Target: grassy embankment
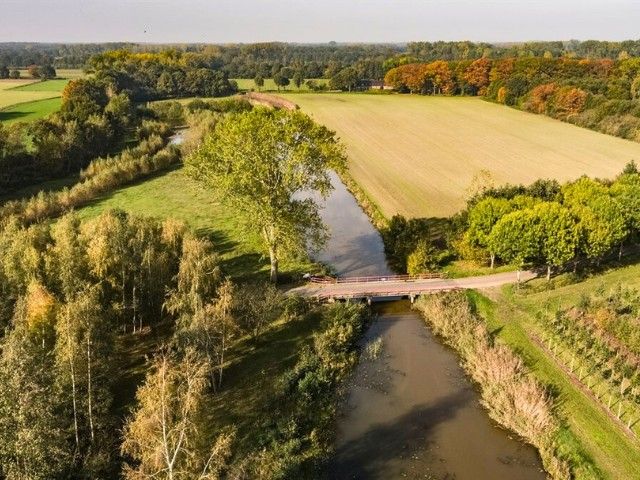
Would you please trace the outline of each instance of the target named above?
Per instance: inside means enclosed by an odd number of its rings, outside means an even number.
[[[506,288],[492,300],[479,294],[471,295],[478,310],[499,339],[520,353],[538,378],[552,387],[560,403],[560,408],[570,430],[564,437],[564,442],[575,443],[574,436],[608,479],[640,479],[640,443],[629,436],[607,415],[600,404],[595,400],[568,375],[562,364],[535,340],[543,335],[535,315],[544,312],[550,305],[566,308],[577,303],[582,295],[592,292],[600,286],[611,287],[618,283],[640,287],[640,265],[633,265],[593,277],[583,282],[539,293],[522,294],[514,292],[513,288]]]
[[[465,193],[475,175],[483,169],[489,171],[497,183],[529,183],[539,178],[573,179],[583,174],[598,177],[613,177],[632,159],[640,160],[640,144],[584,129],[543,116],[523,112],[469,97],[450,98],[407,95],[327,94],[288,94],[282,91],[280,95],[293,101],[317,121],[336,131],[347,147],[351,175],[387,218],[398,212],[408,217],[447,217],[463,208]]]

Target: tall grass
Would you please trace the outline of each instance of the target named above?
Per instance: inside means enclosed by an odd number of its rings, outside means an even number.
[[[10,201],[0,207],[0,223],[11,216],[15,217],[24,224],[30,224],[49,218],[59,216],[66,212],[83,205],[103,194],[115,188],[144,177],[178,163],[181,157],[179,149],[172,145],[166,146],[166,140],[156,136],[152,136],[134,148],[128,149],[116,156],[94,160],[80,175],[81,180],[71,188],[65,188],[59,191],[48,192],[42,191],[28,199]]]
[[[558,441],[563,426],[551,396],[545,387],[533,377],[524,364],[521,358],[504,345],[495,343],[486,326],[472,311],[465,295],[459,291],[445,294],[424,296],[417,301],[415,306],[435,332],[460,354],[463,368],[480,387],[482,403],[492,418],[503,426],[516,433],[525,441],[538,449],[545,469],[552,479],[601,478],[595,468],[573,452],[560,452]]]

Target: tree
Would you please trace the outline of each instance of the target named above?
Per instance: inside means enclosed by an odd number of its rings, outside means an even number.
[[[35,79],[41,77],[41,72],[40,67],[34,64],[35,65],[32,65],[28,66],[27,70],[30,76]]]
[[[47,270],[50,278],[64,298],[68,301],[75,297],[89,281],[89,269],[85,252],[86,248],[80,236],[80,221],[75,214],[68,214],[63,217],[52,227],[51,234],[54,242],[47,251],[46,262]]]
[[[177,278],[176,288],[171,292],[165,306],[169,312],[184,317],[191,317],[204,308],[205,304],[214,296],[217,287],[220,282],[220,272],[218,256],[213,252],[213,246],[208,240],[188,235],[182,241],[182,251]]]
[[[62,93],[62,102],[61,111],[65,119],[73,120],[85,121],[92,115],[101,113],[109,101],[104,83],[93,78],[72,80],[66,85]]]
[[[579,220],[578,226],[580,234],[580,243],[581,251],[590,259],[595,259],[599,262],[602,256],[611,251],[617,245],[621,254],[623,243],[628,234],[628,223],[624,215],[624,211],[618,201],[608,196],[599,196],[591,202],[589,206],[580,206],[574,207],[574,212]]]
[[[66,434],[60,415],[60,403],[54,388],[55,371],[51,349],[53,345],[55,317],[58,305],[48,291],[41,285],[33,283],[26,296],[17,302],[12,328],[0,344],[0,383],[2,390],[0,397],[0,476],[9,479],[26,479],[43,480],[65,477],[72,462],[72,454],[67,450]]]
[[[326,235],[317,204],[312,198],[300,198],[299,193],[316,191],[325,198],[332,188],[328,169],[343,169],[346,161],[343,147],[338,143],[333,132],[313,122],[309,117],[298,111],[272,110],[264,108],[257,109],[222,119],[198,149],[186,159],[188,172],[195,178],[201,179],[211,186],[243,216],[248,227],[261,235],[265,249],[269,252],[271,267],[271,281],[276,282],[282,253],[302,253],[307,246],[316,247],[322,244]]]
[[[428,241],[423,239],[424,240],[419,241],[414,251],[410,253],[407,259],[407,273],[410,275],[419,275],[436,270],[438,267],[437,251]]]
[[[260,91],[261,89],[264,85],[264,78],[260,75],[259,74],[254,77],[254,83],[258,90]]]
[[[496,224],[492,230],[488,242],[490,250],[495,252],[500,258],[507,262],[516,264],[518,268],[517,275],[519,283],[520,279],[520,271],[528,261],[536,258],[539,254],[538,244],[536,236],[536,227],[531,209],[525,209],[512,212],[502,217]]]
[[[202,448],[208,443],[206,431],[202,426],[207,423],[205,419],[207,366],[195,353],[188,351],[181,360],[174,354],[164,352],[156,357],[152,370],[136,394],[138,406],[125,425],[122,452],[133,457],[134,464],[125,466],[124,474],[126,479],[162,479],[173,480],[218,479],[231,452],[230,447],[233,437],[233,432],[224,432],[209,444],[210,448]]]
[[[484,95],[490,82],[489,75],[492,65],[491,61],[486,58],[480,58],[471,63],[464,73],[464,78],[468,84],[474,88],[474,93],[480,95]]]
[[[625,167],[625,173],[618,178],[611,187],[610,191],[612,196],[617,200],[622,207],[624,215],[628,222],[629,230],[636,234],[640,233],[640,174],[632,172],[635,168],[635,164]]]
[[[624,168],[622,172],[623,175],[631,175],[640,173],[636,163],[633,159],[627,163]]]
[[[9,78],[14,79],[19,79],[21,76],[21,74],[19,70],[17,69],[12,69],[9,74]]]
[[[301,89],[300,88],[304,81],[304,77],[300,71],[296,71],[293,76],[292,80],[297,89]]]
[[[537,234],[539,245],[539,249],[542,259],[547,264],[547,280],[550,280],[552,267],[560,267],[575,257],[578,244],[578,235],[576,222],[568,209],[556,202],[542,202],[533,207],[533,213],[538,230]]]
[[[330,80],[330,88],[336,90],[346,90],[350,92],[357,87],[359,80],[359,75],[356,69],[352,67],[348,67],[341,70],[334,75]]]
[[[39,68],[40,78],[45,79],[51,79],[56,77],[56,71],[54,67],[50,64],[45,64],[47,65],[44,65]]]
[[[56,326],[56,342],[55,349],[57,373],[56,383],[66,404],[71,406],[75,447],[75,453],[94,469],[108,468],[109,449],[113,442],[110,414],[113,371],[111,367],[111,356],[114,348],[110,325],[104,314],[100,299],[101,289],[95,286],[80,292],[76,298],[70,301],[59,310]]]
[[[216,299],[190,316],[182,317],[178,334],[178,342],[183,350],[191,349],[206,359],[211,386],[216,390],[221,388],[227,352],[233,337],[240,330],[234,313],[235,295],[235,286],[227,279],[220,285]]]
[[[286,88],[290,83],[290,82],[289,78],[285,76],[281,73],[278,73],[272,77],[275,84],[278,88],[279,91],[281,87]]]
[[[495,262],[495,251],[489,248],[489,239],[494,225],[504,216],[513,210],[513,206],[508,200],[497,198],[489,197],[483,199],[473,206],[469,212],[468,227],[466,234],[468,241],[471,246],[489,250],[490,262],[491,268],[494,268]]]
[[[631,96],[634,100],[640,98],[640,75],[639,75],[637,76],[636,76],[631,84]]]
[[[0,79],[4,79],[9,78],[10,74],[10,72],[7,66],[5,65],[0,65]]]

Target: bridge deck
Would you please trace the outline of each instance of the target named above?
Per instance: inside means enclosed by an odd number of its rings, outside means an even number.
[[[426,279],[413,279],[399,280],[393,279],[364,282],[348,282],[321,284],[312,283],[292,289],[287,293],[321,300],[363,298],[372,299],[385,297],[408,296],[417,296],[424,294],[459,289],[484,288],[494,287],[517,282],[517,272],[506,272],[497,274],[482,276],[453,279],[438,278]],[[534,278],[536,274],[525,270],[521,275],[521,280],[526,281]]]

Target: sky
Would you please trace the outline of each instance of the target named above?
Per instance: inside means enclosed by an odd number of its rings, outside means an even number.
[[[48,0],[0,0],[0,41],[67,42],[89,42],[122,41],[160,43],[224,43],[274,41],[312,43],[333,41],[342,42],[392,42],[448,40],[464,40],[498,42],[505,41],[590,39],[607,40],[640,39],[640,0],[393,0]]]

